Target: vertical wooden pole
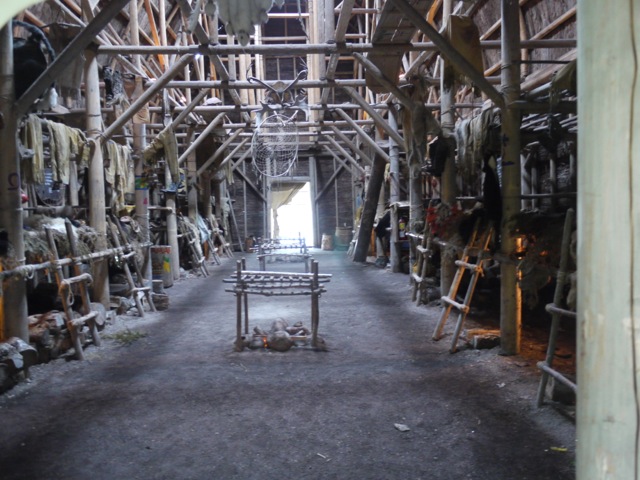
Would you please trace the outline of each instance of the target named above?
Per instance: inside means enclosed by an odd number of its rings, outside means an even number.
[[[314,234],[313,243],[315,247],[321,246],[321,234],[319,226],[319,221],[318,208],[316,198],[318,190],[317,173],[317,161],[315,156],[310,156],[309,159],[310,185],[312,206],[312,217]]]
[[[196,155],[194,150],[188,157],[186,163],[186,177],[185,181],[187,185],[187,192],[188,214],[191,221],[195,224],[197,224],[198,207],[198,191],[196,187],[197,177]],[[192,136],[193,132],[193,127],[189,127],[188,138]]]
[[[445,60],[441,57],[440,63],[441,97],[441,120],[442,136],[447,139],[453,137],[454,133],[455,119],[453,110],[453,106],[455,102],[455,95],[454,80],[446,76]],[[457,189],[456,178],[456,172],[454,154],[453,149],[448,156],[441,178],[441,198],[442,202],[452,206],[456,204]],[[456,257],[443,249],[441,251],[441,283],[440,288],[444,295],[449,291],[454,277],[457,270],[455,263]],[[448,23],[452,10],[452,0],[443,0],[443,24]]]
[[[501,253],[508,257],[516,248],[515,224],[516,216],[520,211],[521,179],[521,143],[520,139],[521,111],[510,106],[520,97],[519,61],[520,52],[519,7],[519,0],[501,0],[502,14],[502,88],[506,106],[502,111],[502,185],[503,207],[501,231]],[[503,262],[501,266],[501,311],[500,315],[501,337],[501,353],[507,355],[517,354],[520,350],[521,330],[521,294],[517,277],[518,273],[516,265]]]
[[[96,250],[107,250],[107,234],[104,175],[104,165],[101,144],[99,137],[102,132],[102,121],[100,97],[98,62],[94,51],[88,49],[85,53],[85,74],[86,120],[87,138],[96,139],[95,146],[92,150],[88,174],[89,178],[89,224],[97,233]],[[109,295],[108,259],[96,259],[92,265],[92,274],[93,282],[92,287],[93,299],[109,309]]]
[[[166,13],[166,9],[165,0],[158,0],[158,9],[159,25],[161,45],[163,46],[167,46],[167,36]],[[168,55],[163,55],[164,62],[160,62],[165,66],[165,71],[168,67]]]
[[[2,150],[0,157],[0,226],[8,233],[8,239],[13,251],[9,253],[12,257],[12,264],[21,265],[25,264],[24,251],[22,206],[20,188],[21,184],[17,143],[17,122],[16,113],[13,107],[14,99],[13,52],[13,36],[10,22],[0,30],[0,113],[3,121],[0,125],[0,143]],[[24,280],[19,276],[13,276],[2,283],[3,319],[3,328],[0,332],[0,337],[8,338],[14,336],[28,342],[27,306]]]
[[[394,204],[400,201],[399,170],[399,149],[398,145],[393,138],[389,137],[388,141],[389,145],[390,171],[390,190],[389,201],[392,206],[392,210],[397,212],[397,209],[393,207]],[[392,230],[390,250],[390,263],[392,272],[397,273],[401,271],[397,214],[393,216],[395,220],[391,224]],[[394,113],[389,109],[388,122],[390,127],[397,130],[397,122]]]
[[[245,293],[243,301],[244,307],[244,331],[247,336],[249,332],[249,318],[248,299],[248,295],[246,294]],[[241,268],[243,271],[246,270],[246,259],[243,257],[241,261]]]
[[[146,127],[143,116],[133,115],[133,149],[135,184],[135,217],[140,227],[142,235],[142,241],[146,243],[150,242],[149,207],[150,198],[149,193],[148,179],[145,173],[143,151],[146,146]],[[130,11],[130,40],[134,46],[139,46],[138,9],[137,2],[133,1],[129,3]],[[150,249],[146,248],[144,252],[144,259],[142,267],[142,272],[144,279],[139,279],[139,283],[146,279],[150,284],[152,273],[150,255]],[[137,92],[143,92],[143,79],[137,75],[135,79]],[[134,63],[138,70],[142,70],[141,55],[134,55]]]
[[[311,273],[313,273],[311,303],[311,317],[312,339],[311,345],[314,347],[318,346],[317,342],[319,325],[319,301],[320,289],[318,277],[319,269],[319,265],[317,261],[313,261],[311,267]]]
[[[615,9],[608,9],[606,22],[602,15],[602,3],[595,0],[579,1],[578,32],[578,57],[585,60],[578,62],[578,109],[580,117],[577,221],[578,225],[578,344],[577,477],[581,480],[634,480],[640,478],[638,425],[639,419],[638,404],[640,329],[637,307],[640,293],[640,162],[640,85],[638,81],[637,38],[640,22],[637,2],[629,0],[617,4]]]
[[[177,215],[177,204],[176,200],[177,194],[177,185],[172,189],[172,180],[168,162],[165,162],[165,184],[167,190],[176,190],[171,192],[165,192],[165,203],[168,208],[166,218],[167,235],[168,243],[170,247],[170,263],[174,281],[180,278],[180,262],[178,236]],[[163,124],[167,126],[171,124],[171,117],[166,110],[163,120]],[[168,90],[163,90],[163,102],[165,106],[169,106],[168,95]]]
[[[243,298],[243,293],[244,289],[242,280],[241,276],[242,268],[241,262],[242,261],[238,260],[236,266],[236,315],[237,319],[236,324],[236,336],[235,351],[243,351],[242,334],[242,320]]]
[[[374,162],[366,191],[364,204],[358,234],[357,242],[353,257],[353,261],[358,262],[365,262],[369,247],[371,233],[374,223],[377,203],[384,178],[384,172],[386,164],[385,160],[380,156],[376,154],[374,158]]]

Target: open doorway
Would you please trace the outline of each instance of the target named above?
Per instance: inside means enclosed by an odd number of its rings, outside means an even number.
[[[278,207],[274,211],[272,226],[272,238],[289,239],[303,237],[307,245],[313,245],[313,223],[311,199],[310,182],[305,183],[294,183],[288,184],[286,189],[282,186],[277,190],[274,189],[274,200],[273,205]]]

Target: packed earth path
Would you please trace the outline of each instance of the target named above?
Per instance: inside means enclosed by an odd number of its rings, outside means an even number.
[[[0,396],[0,476],[3,480],[20,479],[310,479],[559,480],[575,478],[575,424],[549,405],[539,409],[534,406],[539,375],[534,364],[519,357],[498,356],[497,349],[448,351],[452,326],[447,324],[445,341],[430,340],[441,309],[413,304],[407,276],[350,260],[344,252],[312,251],[322,273],[333,274],[320,301],[319,331],[329,350],[317,351],[308,346],[295,346],[285,353],[262,348],[235,352],[236,299],[222,280],[236,271],[235,259],[223,259],[221,266],[209,266],[211,276],[182,279],[169,288],[170,309],[163,312],[121,316],[103,331],[103,346],[85,348],[86,361],[61,360],[31,368],[31,379]],[[267,331],[277,318],[310,326],[310,297],[253,297],[249,298],[250,332],[256,325]],[[302,263],[268,264],[268,270],[303,271]],[[257,269],[257,259],[247,254],[247,269]]]

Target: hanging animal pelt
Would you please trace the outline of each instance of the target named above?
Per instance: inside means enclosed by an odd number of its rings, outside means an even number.
[[[14,38],[13,58],[14,64],[15,98],[19,99],[46,69],[56,56],[55,52],[44,32],[38,27],[29,23],[17,20],[13,20],[12,26],[24,28],[30,35],[26,38]],[[57,104],[57,94],[53,84],[38,101],[37,108],[42,110],[50,108]]]
[[[250,40],[250,36],[255,33],[255,26],[263,24],[268,21],[268,13],[274,4],[280,7],[284,4],[284,0],[198,0],[190,18],[188,27],[191,32],[195,30],[201,10],[204,8],[204,13],[212,18],[216,13],[223,23],[228,34],[233,34],[241,45],[246,46]]]
[[[405,146],[409,154],[412,158],[416,158],[419,163],[423,163],[427,153],[427,135],[438,135],[441,131],[441,127],[439,123],[433,116],[430,110],[424,105],[427,89],[427,85],[422,75],[417,75],[410,79],[411,84],[410,91],[410,97],[412,101],[411,108],[406,108],[403,110],[402,123],[405,141]]]

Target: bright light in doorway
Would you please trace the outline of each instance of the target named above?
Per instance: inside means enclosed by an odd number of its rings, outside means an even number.
[[[298,191],[289,204],[282,206],[277,210],[280,233],[280,238],[298,238],[299,235],[305,239],[307,246],[313,246],[313,227],[311,201],[310,184],[306,183],[303,188]]]

